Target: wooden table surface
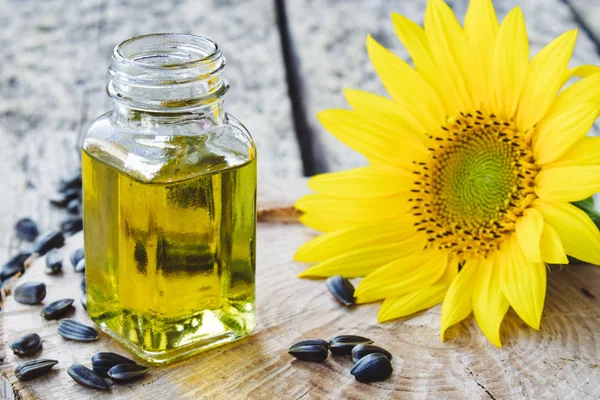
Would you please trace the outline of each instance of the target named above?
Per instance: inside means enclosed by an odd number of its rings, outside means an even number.
[[[51,207],[47,201],[60,178],[72,172],[78,164],[77,141],[82,131],[95,117],[111,107],[104,90],[111,51],[115,43],[132,36],[154,32],[186,32],[210,37],[219,44],[228,60],[225,74],[232,86],[225,108],[247,125],[258,144],[260,182],[288,181],[321,172],[345,169],[367,163],[362,157],[340,144],[319,125],[314,114],[325,108],[345,106],[342,90],[347,87],[385,93],[368,61],[364,44],[368,32],[405,59],[408,55],[394,35],[388,13],[398,12],[421,22],[427,0],[396,1],[374,0],[121,0],[42,1],[0,0],[0,175],[0,260],[5,260],[28,245],[16,239],[12,228],[17,219],[28,215],[37,222],[43,232],[57,227],[66,214]],[[379,397],[429,397],[435,393],[442,397],[505,398],[527,398],[543,392],[547,398],[597,398],[600,394],[598,311],[598,298],[585,298],[550,306],[556,316],[545,319],[552,329],[541,332],[551,341],[522,341],[518,335],[538,335],[528,330],[513,333],[504,351],[486,347],[483,353],[466,357],[451,350],[478,336],[471,322],[464,327],[471,335],[445,347],[437,341],[435,309],[422,331],[409,321],[374,326],[371,320],[348,319],[362,327],[389,333],[409,347],[415,342],[402,337],[408,328],[416,331],[413,339],[432,352],[403,360],[403,389]],[[515,5],[523,7],[533,52],[567,29],[579,27],[579,36],[571,66],[587,63],[600,64],[600,0],[493,0],[500,19]],[[352,394],[352,385],[343,390],[329,387],[325,375],[309,367],[285,368],[291,377],[300,370],[304,379],[315,379],[314,385],[305,387],[307,393],[288,392],[283,384],[278,398],[336,398]],[[588,267],[573,267],[573,271],[585,271],[578,276],[568,268],[568,290],[580,293],[583,286],[594,296],[600,296],[598,276]],[[287,246],[287,258],[309,233],[294,224],[291,229],[300,232]],[[462,21],[469,0],[448,0]],[[308,308],[324,321],[334,305],[330,304],[322,310]],[[334,333],[345,320],[331,316],[334,325],[326,334]],[[290,276],[289,290],[308,284]],[[293,191],[279,190],[280,198],[292,202]],[[559,294],[562,286],[556,273],[550,278]],[[282,267],[298,272],[298,266],[280,259]],[[444,348],[448,358],[435,358],[436,348]],[[293,337],[287,332],[280,340],[284,348]],[[258,389],[250,397],[271,399]],[[374,309],[366,308],[355,315],[374,314]],[[314,282],[314,298],[324,290]],[[522,350],[531,353],[526,357],[517,355]],[[571,327],[572,320],[580,321],[576,328]],[[330,367],[341,373],[341,367]],[[600,132],[596,126],[591,134]]]

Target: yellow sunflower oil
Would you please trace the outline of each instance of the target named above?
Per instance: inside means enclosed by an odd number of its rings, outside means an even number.
[[[118,45],[114,53],[108,92],[113,101],[113,110],[97,119],[87,130],[82,142],[83,208],[88,315],[101,329],[143,360],[155,364],[169,363],[251,334],[255,324],[256,157],[254,143],[243,125],[222,110],[223,98],[229,86],[220,76],[224,61],[216,44],[201,37],[177,34],[159,34],[133,38]]]

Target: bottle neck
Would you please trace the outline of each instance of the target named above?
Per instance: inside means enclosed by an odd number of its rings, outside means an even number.
[[[197,36],[182,34],[153,34],[134,38],[124,41],[115,47],[109,72],[111,77],[106,89],[113,102],[113,120],[124,123],[135,122],[145,124],[169,123],[189,119],[206,119],[218,122],[224,118],[223,101],[230,86],[221,74],[226,62],[217,45],[210,40]]]

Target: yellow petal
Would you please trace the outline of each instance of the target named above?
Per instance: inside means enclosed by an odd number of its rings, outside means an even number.
[[[319,120],[326,129],[342,142],[365,156],[372,164],[396,166],[400,168],[411,169],[415,160],[424,158],[427,153],[426,148],[417,136],[403,136],[401,131],[397,131],[390,126],[386,126],[385,122],[368,119],[353,111],[336,109],[331,109],[318,113]]]
[[[476,92],[475,98],[480,100],[487,111],[491,110],[489,87],[489,81],[491,73],[495,46],[499,28],[498,22],[493,5],[491,0],[471,0],[465,17],[464,28],[466,37],[470,45],[474,61],[478,69],[481,80],[476,80],[474,88]]]
[[[348,278],[364,276],[399,258],[405,257],[415,253],[422,249],[425,243],[425,238],[421,235],[415,235],[401,241],[393,243],[362,248],[339,255],[328,260],[314,265],[302,272],[298,277],[327,277],[337,275],[341,275]]]
[[[300,247],[295,255],[294,260],[300,262],[312,262],[323,261],[342,254],[348,252],[379,244],[397,243],[415,233],[412,223],[398,220],[398,221],[389,222],[385,221],[358,227],[331,232],[321,235],[309,241]]]
[[[378,313],[378,322],[382,322],[410,315],[423,310],[434,306],[440,303],[444,298],[448,285],[437,284],[397,297],[393,297],[385,299]]]
[[[473,292],[473,312],[478,325],[488,340],[498,347],[502,347],[499,331],[501,323],[508,309],[509,305],[508,301],[504,296],[501,289],[500,278],[500,266],[498,265],[496,255],[494,254],[481,262],[475,281]]]
[[[358,303],[364,303],[382,299],[388,297],[396,297],[431,285],[437,281],[443,274],[448,264],[448,255],[437,250],[423,251],[422,248],[413,247],[413,255],[395,260],[374,271],[365,277],[359,284],[356,289],[355,295]]]
[[[544,262],[552,264],[568,264],[568,259],[559,236],[552,226],[546,223],[544,226],[541,237],[540,244],[542,258]]]
[[[469,64],[472,57],[463,31],[450,8],[441,0],[430,0],[426,9],[424,25],[427,38],[430,45],[432,55],[438,68],[438,72],[444,82],[443,90],[450,94],[459,110],[474,110],[476,106],[473,96],[473,82],[480,78],[478,71]],[[456,113],[456,109],[447,111]]]
[[[567,153],[566,153],[560,158],[553,162],[544,166],[546,169],[548,168],[577,165],[581,166],[586,165],[600,165],[600,137],[586,137],[578,141]]]
[[[298,218],[303,225],[321,232],[329,232],[357,227],[363,225],[367,223],[359,223],[340,216],[329,216],[317,213],[305,213]]]
[[[456,278],[449,287],[443,302],[441,318],[440,335],[441,339],[444,340],[444,333],[449,327],[465,319],[472,312],[472,297],[479,266],[479,261],[475,260],[468,260],[464,265]]]
[[[502,265],[500,265],[502,291],[504,295],[508,300],[511,306],[523,321],[538,331],[544,304],[546,289],[546,266],[543,262],[535,263],[529,262],[525,257],[514,234],[507,249],[511,255],[510,259],[505,259]]]
[[[345,171],[322,174],[312,177],[308,182],[308,187],[312,190],[321,194],[334,197],[359,198],[384,197],[398,193],[409,193],[415,181],[415,175],[410,172],[387,166],[367,166]]]
[[[535,208],[529,208],[524,211],[523,217],[516,221],[516,234],[518,242],[527,260],[531,262],[541,262],[542,258],[540,250],[540,240],[543,229],[544,221],[542,216]]]
[[[559,236],[566,253],[580,260],[594,264],[600,265],[600,233],[597,227],[585,212],[570,204],[566,203],[552,203],[543,201],[539,199],[534,202],[534,207],[540,211],[544,217],[546,223],[549,223]]]
[[[600,66],[590,65],[583,65],[571,69],[567,71],[568,73],[569,78],[573,76],[582,77],[587,77],[600,72]]]
[[[524,19],[520,8],[516,7],[505,17],[500,28],[494,50],[490,83],[491,87],[491,102],[493,108],[499,116],[508,119],[512,118],[517,110],[522,89],[526,79],[529,59],[529,46]]]
[[[405,62],[382,46],[370,36],[367,36],[367,50],[371,61],[384,86],[393,99],[403,108],[419,119],[424,129],[431,133],[438,130],[445,121],[445,109],[437,94],[425,79]]]
[[[535,181],[535,192],[542,200],[553,202],[572,202],[585,199],[600,191],[600,165],[591,165],[587,166],[570,166],[545,169],[539,172]]]
[[[534,138],[534,157],[537,163],[541,165],[547,164],[559,159],[563,155],[585,136],[589,131],[597,117],[600,110],[600,104],[596,103],[586,103],[574,102],[567,107],[561,114],[550,114],[548,117],[541,121]]]
[[[563,76],[565,72],[574,47],[578,31],[573,30],[565,33],[550,43],[533,58],[529,66],[527,77],[521,98],[516,120],[518,128],[523,132],[527,131],[540,121],[547,112],[555,99],[557,93],[563,82]]]

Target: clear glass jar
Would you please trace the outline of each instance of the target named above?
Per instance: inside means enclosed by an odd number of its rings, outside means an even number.
[[[83,204],[88,313],[103,331],[117,340],[139,357],[153,364],[168,363],[248,335],[255,325],[256,150],[251,136],[242,124],[223,111],[223,101],[229,87],[222,75],[225,60],[216,44],[206,38],[180,34],[155,34],[128,39],[115,48],[107,91],[113,102],[113,110],[99,117],[85,132],[82,143]]]

